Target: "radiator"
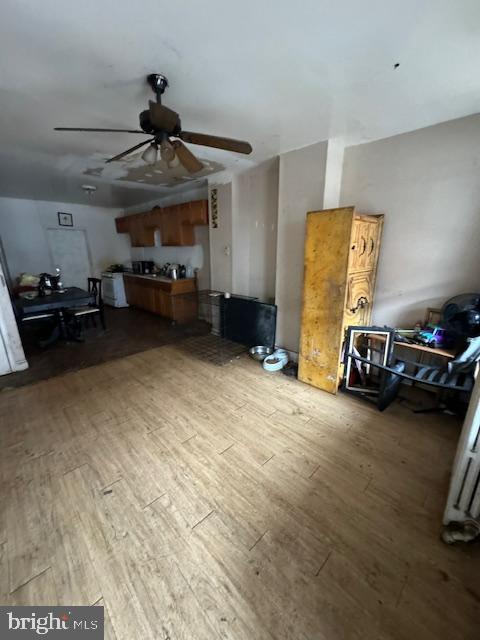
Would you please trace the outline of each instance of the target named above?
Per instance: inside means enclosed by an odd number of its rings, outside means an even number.
[[[454,463],[447,502],[444,513],[443,522],[445,526],[442,535],[443,540],[448,543],[471,540],[480,534],[480,393],[480,375],[478,375],[475,383],[459,441]]]

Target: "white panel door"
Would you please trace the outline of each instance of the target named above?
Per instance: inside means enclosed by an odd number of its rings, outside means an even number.
[[[0,336],[0,376],[11,372],[12,370],[3,336]]]
[[[65,287],[77,286],[83,289],[87,289],[87,278],[91,276],[91,264],[86,235],[84,230],[47,229],[48,241],[54,266],[59,266],[61,269],[61,281]]]
[[[6,283],[1,263],[0,261],[0,375],[8,374],[13,371],[18,371],[28,367],[25,357],[16,322],[8,289]]]

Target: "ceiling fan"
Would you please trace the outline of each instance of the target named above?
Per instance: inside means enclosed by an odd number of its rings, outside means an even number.
[[[182,130],[179,114],[162,104],[161,98],[169,84],[167,78],[161,74],[149,74],[146,79],[156,96],[156,102],[149,101],[149,108],[139,114],[140,129],[117,129],[73,127],[54,127],[58,131],[129,133],[147,135],[151,137],[107,160],[107,163],[119,160],[148,144],[141,157],[148,164],[155,164],[160,161],[168,169],[176,166],[180,163],[189,173],[196,173],[202,169],[203,165],[183,142],[204,146],[212,147],[249,155],[253,149],[248,142],[234,139],[187,131]]]

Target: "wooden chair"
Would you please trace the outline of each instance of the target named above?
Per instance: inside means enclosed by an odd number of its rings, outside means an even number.
[[[29,336],[33,335],[37,346],[43,349],[53,343],[58,338],[58,330],[59,320],[58,313],[52,312],[34,313],[20,315],[17,312],[17,323],[22,342],[28,340]]]
[[[95,278],[88,278],[88,291],[94,300],[87,306],[81,307],[74,307],[66,310],[65,314],[70,318],[78,323],[83,322],[86,327],[91,320],[93,326],[96,326],[96,317],[99,317],[103,329],[105,330],[106,328],[104,313],[104,306],[102,296],[102,283],[101,279]]]
[[[20,317],[20,323],[28,323],[41,320],[43,321],[48,319],[50,320],[54,318],[56,314],[49,312],[44,313],[38,313],[26,314]]]

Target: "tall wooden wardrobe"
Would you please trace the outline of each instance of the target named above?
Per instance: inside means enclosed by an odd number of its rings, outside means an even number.
[[[356,213],[355,206],[307,213],[306,229],[304,285],[298,377],[301,381],[335,394],[340,383],[341,369],[340,360],[345,328],[350,325],[370,325],[371,319],[373,298],[384,215],[373,215]]]

